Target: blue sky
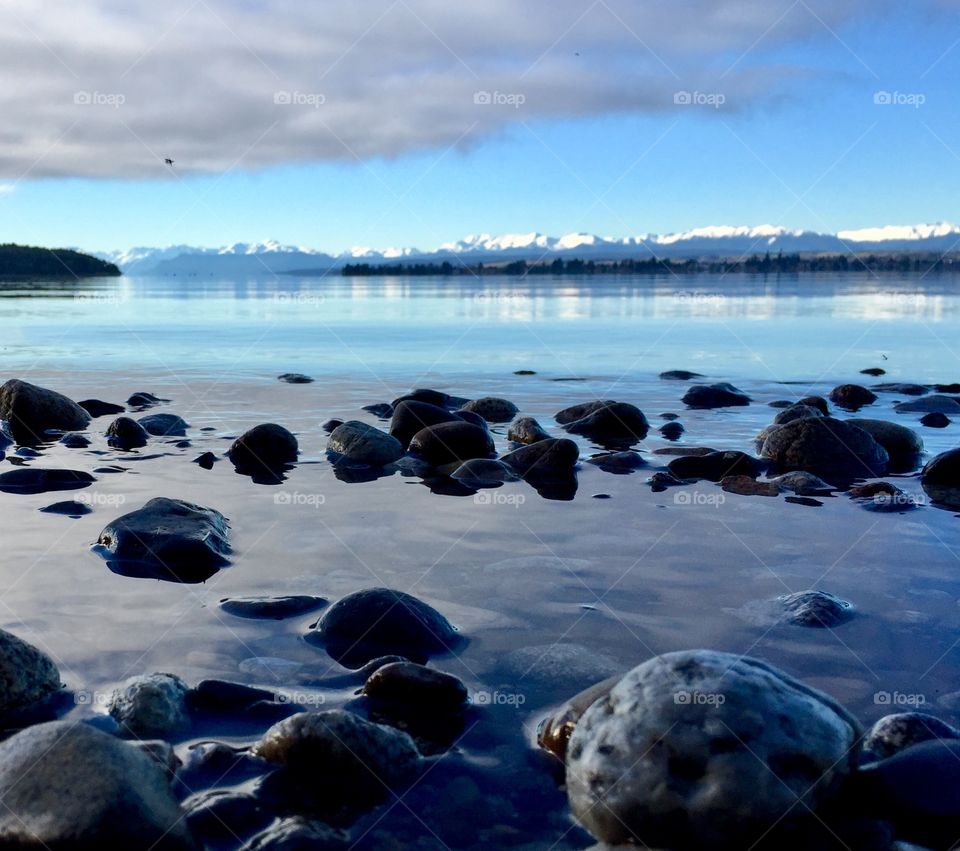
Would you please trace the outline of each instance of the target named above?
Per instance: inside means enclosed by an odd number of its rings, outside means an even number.
[[[216,245],[272,239],[336,252],[356,245],[432,248],[470,233],[587,231],[611,237],[670,232],[714,224],[774,224],[822,231],[960,219],[960,122],[955,81],[960,78],[960,6],[946,2],[751,2],[529,2],[522,7],[496,0],[459,17],[435,0],[342,2],[337,27],[290,1],[170,6],[162,23],[150,5],[134,0],[121,19],[106,1],[51,16],[30,0],[0,12],[0,50],[17,61],[5,62],[0,98],[0,240],[101,250],[177,244]],[[471,95],[489,90],[523,101],[484,105]],[[703,104],[676,103],[680,91]]]

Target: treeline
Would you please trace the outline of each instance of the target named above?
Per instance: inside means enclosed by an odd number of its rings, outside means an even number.
[[[120,276],[121,272],[117,266],[92,256],[68,249],[51,249],[10,244],[2,244],[0,248],[0,279],[64,278],[68,279],[101,276]]]
[[[584,275],[742,273],[855,272],[860,271],[883,272],[922,272],[960,270],[960,259],[955,255],[946,256],[913,254],[827,255],[767,254],[744,258],[711,260],[650,258],[604,261],[558,258],[550,262],[529,262],[523,260],[502,264],[420,263],[346,264],[341,273],[348,277],[382,276],[529,275]]]

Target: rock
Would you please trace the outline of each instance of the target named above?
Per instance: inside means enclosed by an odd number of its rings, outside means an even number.
[[[873,392],[859,385],[851,384],[844,384],[835,388],[830,392],[829,397],[837,406],[851,411],[855,411],[876,401],[878,397]]]
[[[825,398],[820,396],[808,396],[798,401],[796,404],[815,408],[821,412],[824,416],[830,416],[829,403]]]
[[[754,479],[763,472],[765,465],[759,460],[739,451],[715,452],[704,455],[681,456],[671,461],[667,466],[670,473],[678,479],[705,479],[716,482],[728,476],[746,476]]]
[[[84,409],[62,394],[14,378],[0,386],[0,419],[8,422],[12,436],[21,444],[33,445],[42,442],[47,430],[72,431],[86,429],[91,419]]]
[[[869,511],[884,513],[900,513],[919,508],[919,503],[910,496],[887,481],[869,484],[861,487],[854,487],[850,489],[851,496],[858,501],[861,507]]]
[[[379,468],[396,461],[404,453],[404,448],[396,438],[374,427],[359,421],[347,421],[334,430],[327,443],[327,451],[337,457],[336,460]]]
[[[571,735],[566,760],[567,791],[574,816],[597,838],[614,845],[631,841],[660,849],[744,849],[764,838],[782,848],[794,830],[802,830],[836,799],[839,788],[855,767],[855,746],[861,731],[855,719],[831,699],[758,660],[714,651],[699,650],[665,654],[636,667],[586,710]]]
[[[674,422],[669,422],[660,427],[659,432],[665,439],[673,441],[678,440],[685,431],[684,426],[678,422],[672,421]]]
[[[894,755],[917,743],[934,740],[953,740],[960,739],[960,730],[929,714],[918,712],[908,712],[888,715],[878,720],[867,733],[863,741],[863,750],[868,757],[875,759],[884,759]]]
[[[951,424],[951,420],[943,413],[934,412],[924,415],[920,421],[923,426],[931,428],[945,428]]]
[[[774,478],[770,480],[781,488],[802,496],[811,496],[828,495],[836,489],[813,474],[803,471],[794,471]]]
[[[788,496],[783,499],[787,503],[803,505],[809,507],[822,507],[825,505],[822,501],[806,496]]]
[[[869,433],[888,453],[891,467],[903,472],[911,471],[917,468],[924,450],[923,440],[911,429],[894,423],[881,420],[853,418],[846,421],[848,425],[853,425]]]
[[[168,781],[173,781],[176,774],[183,764],[170,744],[162,740],[138,740],[130,743],[135,747],[154,761],[163,770]]]
[[[513,374],[519,376],[528,376],[537,375],[536,371],[527,369],[514,370]]]
[[[899,395],[922,396],[930,392],[930,388],[924,385],[905,383],[882,383],[873,386],[871,389],[876,392],[894,393]]]
[[[659,378],[663,380],[689,381],[696,379],[703,378],[704,376],[698,373],[682,370],[672,370],[660,373]]]
[[[423,402],[410,400],[402,402],[395,406],[390,426],[390,434],[398,440],[404,448],[408,447],[411,440],[418,432],[429,426],[452,422],[463,422],[462,417],[439,406]]]
[[[211,470],[216,462],[219,460],[216,455],[210,452],[204,452],[192,461],[194,463],[207,470]]]
[[[949,415],[960,415],[960,402],[953,397],[935,394],[907,402],[898,403],[895,407],[896,413],[939,413]]]
[[[374,588],[353,593],[342,599],[324,613],[310,636],[311,640],[324,646],[332,657],[348,667],[356,668],[380,656],[395,654],[421,664],[434,655],[452,652],[462,643],[461,637],[445,617],[432,607],[409,594],[385,588]]]
[[[271,423],[256,426],[243,434],[233,443],[228,452],[228,456],[238,472],[249,475],[265,475],[272,478],[287,465],[296,461],[299,449],[296,437],[282,426]]]
[[[518,413],[518,407],[508,400],[495,397],[485,397],[468,402],[462,410],[475,413],[482,417],[485,421],[496,423],[510,422]]]
[[[775,425],[782,425],[800,419],[811,417],[821,417],[826,415],[818,408],[797,403],[790,406],[782,410],[775,416],[773,421]]]
[[[68,500],[59,502],[37,509],[43,513],[54,514],[68,517],[76,519],[86,515],[92,513],[93,509],[85,503],[74,500]]]
[[[60,691],[62,687],[59,672],[53,661],[39,649],[6,631],[0,629],[0,714],[5,714],[30,707],[43,701]]]
[[[221,608],[230,614],[240,617],[252,619],[266,619],[281,620],[318,609],[326,605],[328,601],[322,597],[306,595],[293,595],[289,596],[269,596],[234,598],[225,598],[220,601]]]
[[[379,667],[363,685],[362,694],[371,700],[416,707],[419,712],[430,715],[458,712],[466,705],[468,698],[467,688],[459,679],[449,674],[410,662],[396,662]]]
[[[519,417],[512,422],[509,427],[507,436],[510,441],[523,444],[533,444],[550,438],[550,434],[544,430],[534,418],[530,417]]]
[[[60,444],[68,448],[85,448],[91,445],[91,440],[84,435],[77,433],[66,433],[60,440]]]
[[[681,486],[687,483],[669,473],[663,472],[656,472],[646,481],[651,487],[652,491],[656,493],[665,491],[669,487]]]
[[[129,678],[121,688],[113,692],[108,708],[111,715],[127,735],[138,738],[166,738],[189,729],[190,724],[187,712],[186,699],[189,688],[179,677],[165,672]]]
[[[223,789],[211,789],[192,795],[182,803],[187,822],[195,834],[205,839],[233,840],[264,828],[274,820],[273,814],[267,811],[252,794]]]
[[[501,461],[517,472],[521,477],[534,476],[547,477],[568,474],[575,468],[579,458],[579,449],[574,441],[563,438],[549,438],[537,443],[521,447],[502,457]]]
[[[256,835],[243,845],[240,851],[346,851],[352,846],[349,837],[345,832],[318,821],[308,820],[301,817],[292,817],[278,821],[262,832]]]
[[[831,594],[823,591],[808,590],[784,595],[777,599],[784,613],[784,620],[788,623],[799,626],[832,628],[845,622],[853,616],[853,605]]]
[[[88,399],[76,403],[88,413],[89,417],[95,419],[104,416],[121,414],[125,412],[124,406],[95,399]]]
[[[709,447],[687,446],[671,446],[669,447],[662,447],[654,450],[653,454],[657,455],[674,456],[678,457],[689,456],[702,456],[711,454],[718,451]]]
[[[158,397],[151,393],[142,391],[132,394],[127,401],[127,405],[132,407],[141,409],[155,406],[161,403],[171,401]]]
[[[333,432],[336,428],[343,424],[343,420],[335,418],[327,420],[323,423],[321,427],[325,432],[329,434]]]
[[[615,403],[613,400],[597,400],[589,402],[583,403],[566,408],[555,414],[554,418],[557,423],[563,425],[569,424],[582,419],[589,414],[593,413],[599,409]]]
[[[839,483],[858,477],[883,476],[889,461],[889,454],[866,431],[830,417],[802,419],[780,426],[764,441],[760,456],[770,461],[781,471],[803,470],[822,477],[829,482]]]
[[[605,472],[616,474],[629,474],[634,472],[638,469],[648,464],[639,453],[631,450],[616,452],[611,452],[594,455],[585,462],[594,465]]]
[[[505,482],[517,480],[518,476],[509,466],[502,461],[494,459],[481,458],[468,460],[459,466],[450,476],[455,480],[461,482],[469,487],[486,487],[497,486]]]
[[[141,424],[129,417],[119,417],[110,424],[106,431],[107,441],[110,446],[123,450],[129,450],[146,446],[149,438],[148,433]]]
[[[312,377],[298,373],[285,373],[278,376],[279,381],[290,384],[306,384],[311,383],[315,380]]]
[[[162,768],[138,748],[85,724],[74,722],[53,722],[30,727],[0,744],[0,798],[4,803],[0,817],[0,834],[4,847],[22,849],[150,849],[157,851],[195,851],[197,847]]]
[[[361,410],[372,414],[381,419],[390,419],[393,414],[393,407],[390,403],[377,403],[363,406]]]
[[[649,430],[649,424],[644,414],[637,407],[627,403],[615,402],[597,408],[579,419],[564,425],[566,432],[583,436],[602,446],[624,446],[631,445],[645,438]]]
[[[921,474],[921,483],[925,492],[934,502],[941,503],[953,508],[960,507],[960,449],[952,449],[937,456],[926,464]]]
[[[624,674],[618,673],[585,689],[569,700],[553,713],[540,722],[537,732],[537,742],[540,747],[552,753],[564,762],[570,737],[583,714],[593,703],[609,694],[610,690],[619,682]]]
[[[683,397],[682,402],[692,408],[707,409],[736,406],[746,406],[750,404],[750,398],[737,388],[728,383],[718,383],[711,385],[697,385],[691,386]]]
[[[117,572],[134,576],[146,576],[184,582],[203,581],[225,565],[230,552],[228,520],[217,511],[182,501],[159,497],[152,499],[141,508],[121,516],[104,528],[100,534],[96,548]]]
[[[953,383],[951,384],[937,384],[933,385],[934,391],[941,394],[960,394],[960,383]]]
[[[878,377],[887,374],[885,370],[881,368],[868,368],[861,371],[861,375],[862,374],[874,377]]]
[[[21,467],[0,474],[0,492],[27,495],[78,489],[86,487],[95,481],[94,477],[86,472],[61,469],[48,469],[29,467]]]
[[[443,408],[450,407],[451,399],[450,395],[441,391],[420,388],[396,399],[392,403],[393,407],[396,409],[400,403],[408,401],[422,402]]]
[[[142,417],[137,421],[148,434],[156,436],[185,436],[189,424],[179,416],[172,414],[155,414]]]
[[[410,442],[409,449],[429,464],[436,466],[466,461],[475,458],[485,458],[493,454],[495,447],[493,439],[489,433],[480,427],[462,421],[441,423],[425,427],[414,435]]]
[[[749,496],[777,497],[781,493],[778,485],[772,482],[759,482],[749,476],[741,475],[723,477],[720,481],[721,488],[726,492],[740,495]]]

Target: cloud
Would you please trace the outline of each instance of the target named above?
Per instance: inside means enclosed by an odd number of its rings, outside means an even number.
[[[11,184],[0,184],[0,196],[13,193],[16,187]]]
[[[776,96],[809,70],[778,63],[777,48],[796,40],[822,37],[864,14],[876,14],[883,3],[849,0],[689,0],[681,5],[671,0],[494,0],[452,3],[447,0],[332,0],[323,4],[276,0],[126,0],[122,4],[105,0],[15,0],[0,7],[0,115],[0,178],[66,176],[135,178],[165,175],[164,157],[173,157],[178,172],[219,172],[312,161],[350,161],[472,144],[519,122],[625,113],[664,113],[690,108],[738,110]]]

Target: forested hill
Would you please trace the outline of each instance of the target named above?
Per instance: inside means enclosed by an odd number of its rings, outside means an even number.
[[[68,279],[101,276],[120,276],[121,272],[116,265],[79,252],[67,249],[52,249],[11,244],[2,244],[0,248],[0,279],[64,278]]]

